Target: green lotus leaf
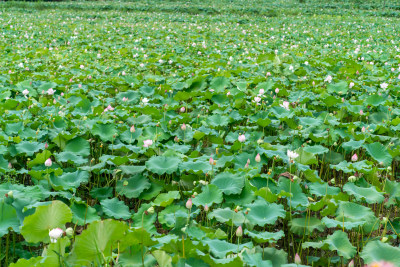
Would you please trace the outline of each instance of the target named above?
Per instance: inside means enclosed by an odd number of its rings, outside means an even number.
[[[303,217],[301,218],[294,218],[289,222],[290,228],[293,233],[295,233],[300,236],[305,234],[308,235],[313,234],[311,233],[315,230],[322,232],[323,231],[325,227],[324,226],[318,218],[312,217]]]
[[[128,227],[126,223],[109,219],[102,221],[96,221],[90,224],[80,235],[76,236],[74,245],[69,257],[69,261],[74,264],[85,265],[89,262],[102,262],[103,257],[109,257],[112,252],[112,248],[118,248],[118,241],[123,239]]]
[[[377,240],[378,241],[372,241],[367,243],[367,244],[363,249],[361,253],[361,258],[366,262],[364,263],[369,264],[375,262],[385,261],[394,264],[395,266],[399,266],[400,264],[400,248],[391,246],[391,245],[382,242]]]
[[[214,114],[216,115],[209,116],[207,120],[208,124],[212,126],[213,127],[220,127],[227,126],[229,124],[230,120],[231,119],[227,116],[223,116],[219,114]]]
[[[127,207],[124,202],[117,199],[118,198],[113,198],[111,199],[105,199],[100,202],[103,210],[106,215],[113,218],[118,219],[125,219],[123,220],[129,219],[132,215],[129,211],[128,205]]]
[[[196,196],[192,201],[194,205],[199,206],[203,206],[208,205],[209,207],[213,205],[214,203],[218,204],[222,202],[223,199],[222,192],[217,186],[213,184],[209,184],[209,185],[204,186],[201,193]]]
[[[86,204],[74,202],[70,207],[73,214],[72,221],[74,223],[82,226],[83,225],[90,223],[94,222],[92,221],[100,220],[100,216],[97,215],[97,213],[96,209],[86,205]]]
[[[224,89],[230,85],[230,82],[228,78],[221,76],[219,77],[214,77],[212,81],[211,82],[210,87],[216,91],[216,92],[220,93],[224,91]]]
[[[76,137],[76,138],[69,140],[66,144],[65,149],[64,147],[64,152],[70,152],[74,154],[79,155],[83,157],[86,157],[90,155],[90,145],[88,141],[81,137]]]
[[[156,199],[153,201],[154,205],[159,206],[165,207],[169,205],[176,199],[180,199],[180,196],[179,191],[170,191],[167,193],[163,193],[158,195]]]
[[[304,147],[304,151],[312,154],[316,154],[318,155],[323,154],[329,151],[329,149],[323,146],[319,145],[313,145],[315,146],[310,146]]]
[[[271,225],[275,224],[276,220],[279,218],[284,218],[286,217],[286,213],[282,205],[273,203],[269,203],[264,200],[257,200],[252,204],[247,205],[250,209],[247,216],[248,220],[252,223],[260,226],[264,226],[268,224]]]
[[[20,153],[24,153],[29,156],[33,156],[32,155],[40,150],[44,150],[45,146],[45,144],[44,143],[32,142],[23,141],[23,142],[18,143],[16,146],[17,151]]]
[[[365,144],[364,146],[367,151],[377,162],[386,166],[390,165],[392,161],[392,157],[388,151],[387,150],[385,146],[380,143],[376,142],[376,143],[369,144]]]
[[[251,242],[238,245],[237,244],[233,244],[223,240],[214,239],[212,240],[204,240],[203,243],[208,245],[210,249],[210,253],[215,256],[219,258],[224,258],[227,254],[236,253],[241,250],[245,247],[250,248],[254,247],[253,246]]]
[[[258,243],[267,243],[265,242],[271,243],[275,243],[280,239],[285,236],[284,232],[281,230],[277,232],[264,232],[250,231],[246,229],[245,228],[244,233],[249,236]]]
[[[167,174],[171,174],[176,171],[178,170],[179,163],[181,162],[179,158],[173,157],[157,156],[155,156],[146,161],[146,168],[150,171],[159,175]]]
[[[95,124],[92,129],[92,134],[94,135],[98,135],[103,142],[111,142],[111,141],[116,138],[114,137],[118,132],[116,129],[114,124]]]
[[[2,237],[7,234],[8,234],[9,230],[10,229],[11,229],[15,232],[19,232],[19,230],[20,222],[18,218],[17,213],[14,207],[10,205],[5,203],[4,200],[0,200],[0,214],[2,215],[0,218],[0,237]]]
[[[353,196],[359,201],[364,200],[369,204],[377,203],[381,203],[385,200],[384,199],[383,193],[378,192],[374,186],[371,186],[367,188],[363,187],[359,187],[357,186],[353,183],[346,183],[343,187],[343,191],[344,191],[348,194]]]
[[[147,178],[141,175],[136,175],[128,179],[123,179],[118,181],[117,183],[116,190],[118,194],[126,196],[128,198],[138,198],[143,191],[150,188],[151,184]]]
[[[239,173],[234,174],[232,173],[224,172],[217,175],[216,175],[214,179],[212,180],[211,184],[215,185],[226,195],[236,194],[240,194],[244,186],[245,180],[244,176],[243,175]]]
[[[69,207],[61,201],[56,200],[51,202],[51,204],[42,206],[38,206],[33,214],[26,217],[25,218],[21,229],[21,233],[24,237],[27,242],[35,243],[40,242],[44,242],[48,243],[50,240],[49,235],[49,231],[55,228],[65,228],[65,224],[71,221],[72,217],[72,213]]]
[[[229,225],[234,225],[238,226],[244,223],[245,219],[245,217],[242,212],[236,212],[228,208],[224,208],[224,209],[219,208],[214,210],[207,215],[209,219],[211,219],[215,218],[218,222],[225,223]]]

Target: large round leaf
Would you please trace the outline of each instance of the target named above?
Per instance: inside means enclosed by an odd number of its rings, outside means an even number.
[[[14,230],[15,232],[19,232],[20,221],[19,220],[17,216],[17,213],[14,207],[5,203],[4,200],[0,200],[0,238],[6,234],[8,233],[9,229],[10,228]]]
[[[203,187],[202,192],[199,194],[192,200],[195,205],[199,206],[203,206],[207,205],[210,206],[215,203],[219,204],[220,203],[222,202],[223,198],[221,190],[218,189],[218,187],[212,184],[206,185],[208,186]]]
[[[179,158],[173,157],[157,156],[155,156],[151,158],[146,162],[146,168],[150,171],[157,174],[161,175],[167,173],[167,174],[171,174],[177,170],[180,162]]]
[[[123,238],[128,227],[126,223],[113,220],[106,220],[102,221],[96,221],[89,225],[87,229],[82,232],[82,234],[77,236],[70,257],[70,261],[80,265],[86,265],[90,262],[95,262],[100,263],[104,257],[110,256],[112,252],[112,248],[114,249],[118,247],[117,241],[124,239]]]
[[[285,218],[286,214],[286,213],[282,205],[273,203],[269,203],[262,199],[263,200],[258,200],[247,206],[251,209],[250,210],[247,217],[250,222],[257,225],[262,226],[266,225],[267,224],[275,224],[276,220],[280,217],[281,218]]]
[[[234,194],[240,194],[244,186],[244,182],[245,180],[244,176],[239,173],[233,174],[234,173],[224,172],[219,174],[213,179],[211,183],[217,186],[223,193],[227,195]]]
[[[376,142],[377,143],[363,145],[364,146],[369,154],[379,163],[384,165],[386,166],[390,165],[392,161],[392,157],[385,147],[385,146],[380,143]]]
[[[357,186],[353,183],[346,183],[343,188],[343,192],[344,191],[348,194],[353,196],[359,201],[365,200],[367,203],[372,204],[377,203],[381,203],[385,200],[384,199],[383,193],[378,192],[374,186],[368,187],[369,188],[359,187]]]
[[[90,155],[90,146],[89,142],[81,137],[76,137],[76,138],[69,140],[66,145],[64,149],[65,152],[70,152],[81,156],[86,157]]]
[[[132,215],[129,211],[128,205],[127,207],[124,202],[117,199],[118,198],[113,198],[111,199],[107,199],[100,201],[101,205],[104,212],[107,216],[112,217],[116,219],[129,219]]]
[[[384,243],[380,241],[371,241],[364,247],[362,251],[361,256],[367,264],[374,262],[384,261],[392,263],[396,266],[400,266],[400,248],[391,246],[391,245]]]
[[[138,198],[143,191],[150,188],[151,184],[147,178],[141,175],[136,175],[128,179],[119,180],[117,183],[116,190],[119,194],[126,196],[128,198]]]
[[[65,228],[65,224],[71,221],[72,217],[72,213],[70,209],[67,205],[60,201],[52,201],[50,205],[42,206],[37,207],[35,211],[32,215],[25,217],[22,228],[21,229],[21,233],[24,237],[26,241],[34,243],[39,242],[49,242],[49,231],[57,227],[61,228]]]

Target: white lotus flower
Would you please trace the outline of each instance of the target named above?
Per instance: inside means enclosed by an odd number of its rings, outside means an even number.
[[[280,106],[288,110],[289,110],[289,104],[291,104],[287,101],[284,101],[282,105],[281,103]]]
[[[142,102],[145,106],[149,101],[149,99],[147,98],[143,98],[142,101]]]
[[[388,85],[388,84],[384,82],[385,83],[380,84],[380,87],[383,89],[387,89]]]
[[[289,160],[293,160],[297,158],[297,157],[300,155],[296,153],[296,152],[288,150],[287,153],[288,158],[289,156]]]
[[[25,89],[26,90],[22,90],[24,91],[22,92],[25,97],[27,97],[28,93],[29,95],[29,90]]]
[[[148,140],[144,140],[143,143],[144,143],[143,146],[144,147],[146,148],[152,145],[153,143],[154,142],[150,139],[146,139]]]
[[[54,228],[56,229],[52,229],[49,233],[49,236],[52,243],[56,243],[58,238],[62,237],[62,236],[64,232],[61,228]]]
[[[47,91],[47,94],[50,95],[55,95],[53,94],[57,91],[51,88],[50,87]]]
[[[328,75],[325,79],[324,81],[330,83],[331,83],[332,79],[332,76],[330,75]]]

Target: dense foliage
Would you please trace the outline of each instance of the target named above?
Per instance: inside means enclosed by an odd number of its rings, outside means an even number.
[[[324,8],[325,3],[308,1],[302,6],[290,1],[280,8],[278,1],[267,7],[263,1],[255,1],[253,6],[235,0],[228,3],[188,2],[84,3],[1,3],[0,34],[0,149],[0,266],[23,266],[218,266],[339,266],[354,263],[356,267],[384,260],[400,267],[398,204],[400,200],[399,166],[400,144],[400,113],[399,102],[400,62],[398,6],[390,2],[364,3],[355,11],[355,2],[331,3],[334,8]]]

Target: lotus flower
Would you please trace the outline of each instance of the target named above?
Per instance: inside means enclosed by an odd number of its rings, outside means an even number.
[[[280,90],[278,89],[280,88],[276,88],[275,91],[276,94],[278,94]]]
[[[332,76],[330,75],[328,75],[325,79],[324,81],[330,83],[331,83],[332,79]]]
[[[181,113],[185,112],[185,107],[181,107],[180,110]]]
[[[52,89],[53,88],[50,88],[47,90],[47,94],[50,95],[55,95],[53,94],[57,91]]]
[[[245,142],[246,139],[244,134],[240,134],[238,138],[238,141],[242,143]]]
[[[24,91],[22,92],[25,98],[26,96],[27,98],[28,93],[29,95],[29,90],[25,89],[26,90],[22,90]]]
[[[385,90],[386,88],[387,90],[388,84],[384,82],[385,83],[380,84],[380,87]]]
[[[287,157],[288,155],[289,160],[293,160],[297,158],[297,157],[300,155],[296,153],[296,152],[288,150],[287,153]]]
[[[236,231],[236,236],[238,237],[242,237],[243,235],[243,230],[241,226],[239,226]]]
[[[209,161],[210,165],[213,165],[214,163],[214,161],[212,157],[210,157]]]
[[[54,228],[56,229],[52,229],[49,233],[49,236],[52,243],[56,243],[58,238],[59,238],[63,235],[64,231],[60,228]]]
[[[184,122],[181,126],[181,130],[185,131],[186,129],[186,125]]]
[[[131,129],[130,127],[130,132],[133,133],[136,131],[134,125],[132,125]]]
[[[287,101],[284,101],[283,104],[281,104],[279,105],[287,110],[289,110],[289,104],[291,104]]]
[[[358,160],[358,155],[355,153],[351,158],[351,160],[355,162],[356,161]]]
[[[355,85],[354,82],[350,82],[349,87],[350,88],[351,88]]]
[[[255,161],[259,163],[261,160],[260,154],[257,154],[255,158]]]
[[[192,205],[192,201],[190,197],[186,203],[186,207],[187,209],[191,209],[193,204]]]
[[[153,143],[154,142],[150,139],[146,139],[148,140],[144,140],[143,143],[144,143],[143,146],[144,147],[146,148],[152,145]]]
[[[381,261],[377,262],[374,262],[366,266],[367,267],[395,267],[395,265],[389,262]]]
[[[45,162],[45,166],[47,167],[51,167],[52,166],[52,162],[51,158],[48,158]]]
[[[149,99],[145,98],[144,99],[143,97],[142,102],[145,106],[149,101]]]
[[[204,211],[208,212],[209,210],[209,208],[207,204],[205,204],[204,209]]]
[[[301,259],[299,255],[297,254],[299,253],[296,253],[294,261],[296,264],[301,264]]]

